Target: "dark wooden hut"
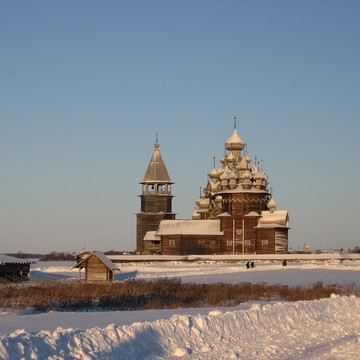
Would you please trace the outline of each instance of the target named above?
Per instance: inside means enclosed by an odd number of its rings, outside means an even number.
[[[0,280],[4,279],[13,281],[26,280],[30,279],[30,264],[37,262],[32,260],[26,259],[22,259],[10,256],[4,254],[0,254]]]

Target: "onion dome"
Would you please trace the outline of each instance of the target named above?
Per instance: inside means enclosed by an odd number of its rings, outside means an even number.
[[[261,171],[257,171],[254,176],[254,179],[257,180],[262,181],[264,178],[263,173]]]
[[[235,180],[237,179],[237,176],[234,171],[230,171],[229,174],[229,179],[232,180],[232,179]]]
[[[245,146],[245,144],[243,140],[241,139],[236,130],[236,128],[235,128],[231,136],[226,140],[225,144],[225,148],[228,150],[243,150]]]
[[[252,177],[250,172],[247,170],[246,170],[242,176],[241,178],[244,180],[251,180],[251,176]]]
[[[216,171],[215,158],[214,156],[214,166],[212,171],[208,174],[209,178],[213,179],[215,178],[219,178],[219,174],[217,170]]]
[[[226,167],[220,177],[220,180],[229,180],[230,178],[230,176],[228,175],[230,175],[228,167],[226,165]]]
[[[243,171],[247,169],[247,162],[245,156],[242,156],[240,162],[236,165],[238,166],[236,166],[239,171]]]
[[[267,204],[268,210],[269,208],[270,213],[273,213],[276,209],[277,205],[274,199],[272,198],[274,197],[272,197]]]
[[[219,178],[219,174],[215,167],[214,167],[212,171],[208,174],[209,178]]]
[[[214,181],[210,181],[210,191],[212,194],[217,192],[220,184],[220,182],[218,181],[212,182]]]
[[[199,206],[200,209],[207,209],[209,208],[210,200],[209,198],[201,198]]]
[[[201,201],[201,197],[200,197],[196,200],[195,204],[198,206],[199,206]]]
[[[227,162],[230,163],[234,163],[236,160],[233,154],[232,150],[230,150],[229,155],[227,157]]]
[[[241,178],[241,184],[244,190],[249,190],[251,188],[252,184],[251,180],[252,176],[248,169],[243,174]]]
[[[223,165],[227,163],[227,158],[226,151],[225,149],[225,153],[220,159],[220,161]]]

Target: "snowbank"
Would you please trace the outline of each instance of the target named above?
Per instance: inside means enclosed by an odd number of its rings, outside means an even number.
[[[249,310],[228,312],[212,311],[207,315],[176,315],[167,320],[159,320],[152,322],[133,323],[129,326],[109,325],[105,328],[91,328],[86,330],[58,328],[54,331],[27,332],[22,329],[0,338],[0,359],[7,359],[126,359],[208,359],[290,359],[352,359],[357,357],[360,351],[360,299],[353,297],[332,297],[332,298],[306,302],[266,304],[254,304]]]

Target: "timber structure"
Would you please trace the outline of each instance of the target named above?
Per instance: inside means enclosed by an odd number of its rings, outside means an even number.
[[[192,219],[184,220],[177,220],[171,210],[171,186],[169,191],[169,187],[172,183],[169,177],[165,177],[160,181],[148,175],[149,171],[154,165],[154,155],[159,149],[156,141],[154,154],[142,183],[143,188],[141,204],[142,212],[138,214],[137,243],[138,253],[145,254],[180,255],[212,254],[223,255],[268,254],[288,254],[288,242],[289,216],[287,210],[278,210],[270,188],[268,176],[263,169],[263,163],[258,161],[256,157],[252,160],[247,151],[247,146],[237,133],[236,124],[236,118],[234,118],[234,129],[230,137],[225,141],[225,153],[220,159],[221,166],[217,167],[214,159],[214,168],[209,172],[207,183],[196,202],[196,207],[193,212]],[[167,207],[156,206],[152,212],[147,204],[159,204],[160,197],[166,195]],[[167,190],[165,195],[158,192],[157,184],[165,185]],[[153,191],[149,195],[149,186]],[[165,165],[158,161],[165,170]]]
[[[145,253],[161,254],[161,249],[160,240],[154,235],[161,221],[167,219],[175,219],[175,215],[172,211],[172,182],[160,152],[158,138],[156,134],[156,141],[154,145],[154,150],[141,184],[142,189],[140,197],[141,201],[141,210],[137,215],[137,235],[136,252],[140,254]]]
[[[17,257],[9,256],[4,254],[0,254],[0,280],[3,279],[12,281],[16,281],[29,280],[30,278],[30,265],[37,261],[32,260],[16,258]]]
[[[85,282],[110,282],[114,281],[115,277],[115,271],[119,270],[117,266],[103,253],[98,251],[89,251],[87,250],[80,253],[76,256],[76,264],[71,269],[79,269],[80,280],[81,278],[81,270],[85,268]]]

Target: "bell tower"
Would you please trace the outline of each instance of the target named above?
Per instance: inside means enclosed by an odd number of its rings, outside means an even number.
[[[142,191],[140,196],[141,202],[141,211],[136,214],[137,218],[137,236],[136,253],[143,253],[145,249],[144,246],[144,237],[148,231],[155,231],[157,230],[161,220],[168,219],[175,219],[175,215],[172,211],[172,187],[173,183],[171,180],[159,150],[158,136],[156,133],[156,141],[154,145],[154,150],[142,182],[141,181]]]

